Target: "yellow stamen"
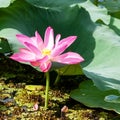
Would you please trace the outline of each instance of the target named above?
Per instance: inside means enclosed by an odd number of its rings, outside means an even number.
[[[42,54],[45,55],[50,55],[51,53],[52,52],[48,49],[43,49]]]

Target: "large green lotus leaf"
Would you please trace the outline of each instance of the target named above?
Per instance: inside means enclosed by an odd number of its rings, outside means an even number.
[[[78,0],[73,0],[75,1],[71,0],[65,0],[67,1],[62,0],[58,0],[56,1],[52,0],[48,1],[50,0],[43,0],[45,1],[41,0],[37,1],[39,0],[25,0],[36,7],[47,10],[60,11],[58,12],[62,11],[65,7],[73,7],[77,5],[80,7],[82,7],[86,9],[89,13],[91,18],[94,22],[100,19],[104,21],[105,24],[109,24],[110,20],[110,16],[108,14],[106,17],[107,11],[105,8],[100,9],[102,8],[99,8],[93,4],[90,0],[80,0],[82,1]]]
[[[115,96],[119,96],[120,95],[117,90],[102,91],[97,88],[93,83],[91,80],[85,80],[87,81],[83,81],[79,86],[79,88],[72,91],[71,92],[70,94],[71,98],[75,99],[75,100],[80,102],[87,106],[94,108],[101,108],[114,111],[120,114],[120,103],[116,102],[109,102],[111,101],[106,102],[105,98],[106,100],[106,96],[108,101],[108,96],[111,97],[108,95],[113,95],[115,100]]]
[[[43,0],[45,1],[41,0],[26,0],[27,2],[37,7],[44,9],[48,9],[57,10],[57,11],[61,9],[66,6],[71,6],[69,5],[81,3],[86,1],[88,0],[55,0],[57,1],[53,0]]]
[[[89,0],[88,0],[85,2],[78,5],[81,6],[85,8],[89,13],[91,17],[91,18],[94,22],[100,19],[104,21],[103,22],[106,24],[109,24],[110,20],[110,16],[106,14],[108,13],[107,12],[106,8],[101,8],[96,6]],[[98,13],[99,13],[99,14],[98,15]]]
[[[84,73],[90,78],[91,78],[98,87],[103,90],[114,89],[120,90],[119,84],[120,84],[120,50],[120,38],[114,31],[109,29],[110,28],[103,26],[99,26],[101,27],[97,27],[93,34],[94,37],[96,41],[94,52],[94,57],[91,63],[84,68]]]

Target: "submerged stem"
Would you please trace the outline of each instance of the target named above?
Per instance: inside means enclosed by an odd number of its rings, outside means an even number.
[[[60,75],[58,71],[58,74],[54,83],[54,85],[57,85],[58,84],[60,79]]]
[[[50,80],[49,76],[49,72],[47,72],[45,73],[46,77],[46,85],[45,98],[45,109],[49,108],[48,107],[48,103],[49,97],[48,95],[49,89]]]
[[[57,71],[57,76],[54,83],[54,86],[58,85],[58,84],[60,80],[60,70]]]

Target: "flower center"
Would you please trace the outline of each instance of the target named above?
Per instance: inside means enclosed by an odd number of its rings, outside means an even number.
[[[51,53],[52,52],[48,49],[43,49],[42,53],[45,57],[45,55],[50,55]]]

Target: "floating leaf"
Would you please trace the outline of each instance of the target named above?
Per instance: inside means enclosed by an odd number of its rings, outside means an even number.
[[[118,91],[114,90],[104,91],[99,90],[93,83],[91,80],[85,80],[87,81],[83,81],[79,86],[79,88],[72,91],[71,92],[70,97],[71,95],[71,98],[75,99],[75,100],[80,102],[87,106],[97,108],[101,108],[109,110],[112,110],[120,114],[120,103],[116,102],[106,102],[106,100],[104,100],[105,97],[111,94],[112,95],[114,95],[119,96],[120,94],[119,95]]]
[[[44,86],[40,85],[26,85],[25,88],[26,90],[35,91],[39,91],[44,89]]]
[[[78,64],[74,64],[76,65],[67,65],[56,70],[59,74],[60,75],[82,75],[83,74],[81,66]]]

